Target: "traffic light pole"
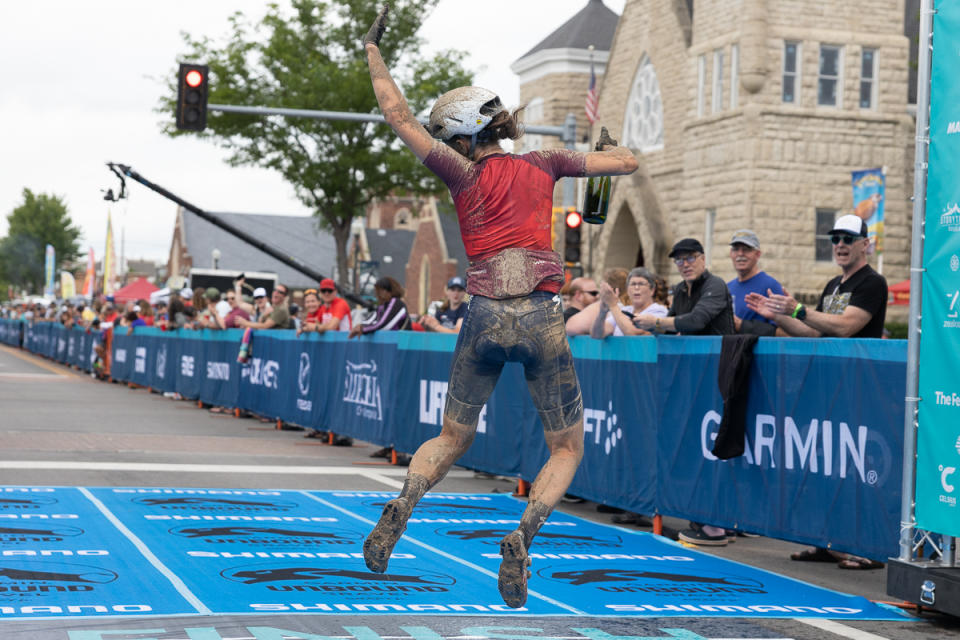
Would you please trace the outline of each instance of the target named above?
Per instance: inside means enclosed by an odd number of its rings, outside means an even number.
[[[147,187],[155,192],[187,209],[203,219],[226,231],[290,267],[319,282],[328,277],[316,271],[296,258],[284,253],[270,245],[258,239],[232,224],[211,213],[207,212],[177,196],[164,188],[148,180],[127,165],[115,163],[107,163],[108,167],[116,173],[117,171]],[[354,292],[343,290],[343,285],[340,285],[342,297],[366,308],[371,309],[373,305]]]
[[[207,104],[207,110],[225,113],[231,113],[262,116],[277,115],[287,117],[300,117],[329,120],[360,122],[385,123],[383,115],[343,112],[279,108],[238,106],[217,104]],[[576,131],[576,117],[572,114],[568,114],[563,126],[524,125],[525,132],[532,134],[559,137],[567,149],[575,149]],[[562,207],[575,207],[575,187],[573,178],[565,178],[564,182]],[[427,124],[427,119],[420,119],[421,124]]]

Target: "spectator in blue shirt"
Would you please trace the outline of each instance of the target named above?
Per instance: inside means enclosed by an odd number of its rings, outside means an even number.
[[[459,333],[464,319],[467,313],[468,306],[465,300],[466,295],[465,280],[459,276],[455,276],[448,281],[446,289],[446,300],[443,305],[438,308],[433,315],[426,315],[421,322],[427,330],[443,333]]]
[[[730,255],[737,277],[729,281],[727,285],[733,299],[735,328],[738,333],[772,336],[776,334],[776,324],[749,308],[745,302],[745,297],[752,292],[767,295],[768,290],[781,295],[784,289],[778,281],[759,268],[759,260],[762,253],[757,234],[750,229],[742,229],[735,232],[730,242]]]

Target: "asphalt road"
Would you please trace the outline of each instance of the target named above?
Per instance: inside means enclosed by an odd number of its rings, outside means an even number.
[[[405,468],[376,463],[368,456],[377,447],[360,442],[351,447],[333,447],[254,419],[212,414],[191,402],[172,400],[146,390],[96,381],[79,372],[9,347],[0,346],[0,486],[160,486],[283,489],[395,491],[401,487]],[[649,638],[739,638],[900,640],[960,637],[960,619],[926,613],[914,620],[901,623],[686,618],[592,619],[524,618],[524,632],[496,627],[497,619],[466,617],[423,618],[383,615],[368,618],[320,616],[231,617],[101,620],[46,620],[19,622],[0,620],[0,638],[22,640],[91,640],[102,637],[207,640],[234,638],[297,638],[340,637],[360,640],[424,638],[556,638],[583,640],[583,628],[599,630],[594,638],[642,640]],[[789,554],[801,546],[766,538],[740,538],[735,544],[703,551],[839,591],[886,602],[886,570],[844,571],[831,564],[790,562]],[[512,492],[515,479],[482,476],[458,467],[438,487],[447,492]],[[562,504],[562,511],[608,524],[610,516],[597,512],[593,503]],[[666,519],[667,528],[681,528],[686,523]],[[287,629],[287,637],[261,629]]]

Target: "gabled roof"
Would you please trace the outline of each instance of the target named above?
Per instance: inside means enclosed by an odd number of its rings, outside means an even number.
[[[447,249],[448,259],[456,260],[458,264],[457,269],[457,275],[465,277],[466,268],[470,265],[463,243],[455,208],[450,202],[436,201],[438,219]]]
[[[280,282],[294,288],[315,287],[318,283],[253,246],[187,210],[182,210],[186,248],[196,268],[213,268],[212,250],[220,250],[218,269],[277,273]],[[336,245],[332,234],[318,229],[316,219],[311,216],[284,216],[231,213],[215,213],[215,215],[269,245],[297,259],[324,276],[333,277],[336,263]]]
[[[587,5],[550,35],[521,57],[525,58],[541,50],[554,49],[587,49],[591,44],[599,51],[609,51],[612,45],[619,17],[616,13],[604,5],[603,0],[588,0]]]
[[[406,269],[414,242],[416,232],[408,230],[384,229],[367,229],[365,233],[370,259],[379,263],[375,270],[378,276],[389,276],[405,287]]]

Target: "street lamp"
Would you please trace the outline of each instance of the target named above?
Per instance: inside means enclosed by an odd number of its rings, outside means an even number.
[[[221,257],[221,253],[218,248],[214,248],[211,253],[212,255],[213,269],[219,269],[219,261]]]

